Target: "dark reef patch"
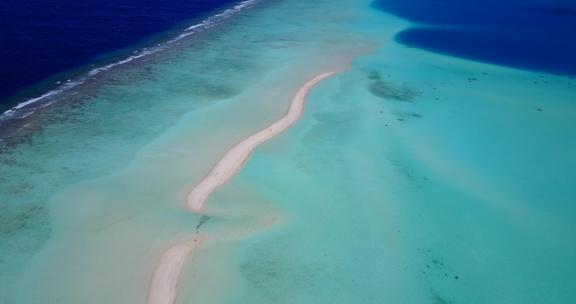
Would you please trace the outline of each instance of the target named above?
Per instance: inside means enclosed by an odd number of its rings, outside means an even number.
[[[48,217],[48,212],[44,207],[36,205],[30,205],[19,210],[15,210],[7,213],[5,209],[0,215],[0,236],[5,237],[9,235],[15,235],[20,231],[25,229],[30,228],[33,222],[45,222]]]
[[[453,302],[443,297],[436,292],[432,290],[431,293],[432,293],[433,303],[436,304],[449,304],[453,303]]]
[[[397,119],[399,121],[404,121],[415,118],[422,118],[422,115],[414,112],[396,112],[398,113],[394,113],[394,115]]]
[[[389,82],[385,80],[379,72],[375,71],[369,71],[367,74],[367,78],[369,81],[368,89],[371,94],[377,97],[384,99],[408,102],[412,101],[422,93],[404,84],[400,85],[396,85]]]
[[[31,256],[41,248],[45,240],[50,236],[51,230],[48,211],[42,206],[30,203],[20,207],[10,208],[4,208],[0,214],[0,248],[2,248],[0,256],[0,273],[6,271],[15,265],[13,261],[24,260]]]
[[[381,80],[382,78],[380,74],[376,71],[370,71],[369,73],[368,71],[368,75],[367,78],[371,80]]]

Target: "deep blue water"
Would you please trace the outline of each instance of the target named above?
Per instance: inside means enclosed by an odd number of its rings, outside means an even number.
[[[382,10],[414,22],[414,26],[402,32],[396,37],[397,41],[407,45],[463,58],[528,70],[569,75],[576,75],[576,1],[570,0],[375,0],[374,6]]]
[[[0,109],[7,97],[38,81],[62,71],[74,68],[89,63],[98,56],[131,46],[150,36],[168,30],[180,22],[204,15],[222,7],[240,1],[234,0],[1,0],[0,5]]]

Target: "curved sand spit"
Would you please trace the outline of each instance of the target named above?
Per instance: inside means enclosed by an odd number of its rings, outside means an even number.
[[[233,175],[239,171],[254,149],[259,145],[279,134],[295,123],[302,115],[306,98],[311,89],[321,81],[331,76],[337,72],[328,72],[316,76],[301,87],[296,93],[285,116],[262,130],[250,136],[230,149],[224,156],[212,169],[189,193],[187,197],[187,208],[192,211],[200,211],[209,195],[214,192],[217,188],[229,180]],[[149,291],[147,304],[173,304],[176,296],[179,274],[185,261],[198,243],[198,236],[193,242],[180,244],[171,247],[163,253],[153,275]]]
[[[231,178],[234,174],[238,172],[253,150],[259,145],[284,131],[297,121],[302,116],[305,100],[307,95],[313,86],[324,79],[334,74],[336,72],[327,72],[319,75],[310,80],[298,90],[291,103],[288,111],[285,116],[270,125],[266,128],[252,135],[230,149],[220,161],[215,166],[206,177],[197,184],[189,193],[187,197],[187,205],[190,210],[197,211],[201,209],[207,197],[219,187]]]

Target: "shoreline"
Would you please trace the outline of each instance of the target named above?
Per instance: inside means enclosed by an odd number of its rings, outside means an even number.
[[[217,163],[210,171],[188,194],[186,200],[188,211],[199,212],[210,195],[219,187],[228,181],[241,169],[257,146],[282,133],[299,120],[303,113],[307,96],[314,87],[323,80],[335,75],[337,71],[321,73],[308,81],[298,89],[291,102],[287,112],[284,116],[270,125],[245,139],[231,148]],[[177,295],[178,283],[181,270],[188,257],[192,254],[199,243],[198,229],[192,243],[187,242],[174,245],[162,253],[154,271],[148,292],[147,304],[171,304],[175,302]]]

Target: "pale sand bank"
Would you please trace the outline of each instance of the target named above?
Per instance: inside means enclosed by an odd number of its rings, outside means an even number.
[[[179,275],[183,265],[186,260],[198,243],[197,238],[190,244],[179,244],[172,247],[165,251],[162,255],[152,278],[151,285],[149,292],[147,303],[151,304],[172,303],[175,301]]]
[[[224,156],[213,168],[189,193],[187,197],[187,208],[192,211],[200,211],[209,195],[226,182],[239,171],[252,152],[256,147],[284,131],[294,124],[302,115],[306,98],[311,89],[321,81],[331,76],[337,72],[327,72],[316,76],[298,89],[290,104],[288,111],[283,117],[262,130],[250,136],[230,149]],[[179,276],[183,265],[187,258],[198,244],[198,237],[191,243],[185,243],[174,245],[162,254],[154,272],[149,291],[147,304],[171,304],[175,302]]]
[[[288,128],[298,120],[302,115],[306,97],[310,90],[318,83],[324,79],[334,74],[336,72],[328,72],[318,75],[309,81],[299,89],[292,100],[288,111],[286,115],[266,128],[252,135],[230,149],[208,174],[189,193],[187,197],[187,205],[190,210],[197,211],[201,209],[208,196],[217,188],[230,179],[234,174],[238,172],[253,150],[259,145],[279,134]]]

